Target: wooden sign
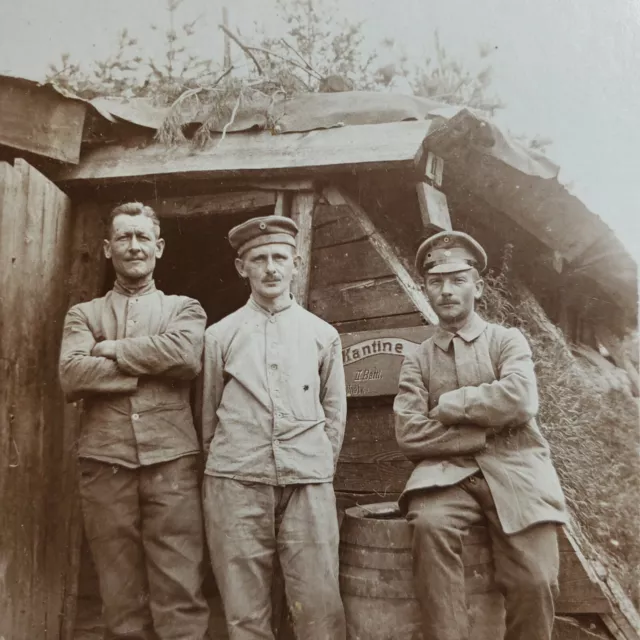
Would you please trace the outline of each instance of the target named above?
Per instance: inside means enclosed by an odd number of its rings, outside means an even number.
[[[420,343],[432,335],[435,330],[435,326],[419,326],[415,327],[389,329],[341,334],[343,359],[348,397],[365,397],[389,395],[396,395],[400,370],[405,355],[418,347]]]
[[[437,230],[452,230],[452,224],[445,194],[424,181],[416,184],[416,188],[423,224],[425,228]]]

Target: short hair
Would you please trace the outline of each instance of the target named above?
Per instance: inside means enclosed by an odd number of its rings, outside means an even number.
[[[160,221],[154,210],[150,207],[139,202],[128,202],[120,205],[116,207],[109,213],[106,232],[109,237],[112,231],[113,221],[117,216],[122,215],[136,216],[141,215],[149,218],[152,220],[156,234],[159,238],[161,229],[160,225]]]

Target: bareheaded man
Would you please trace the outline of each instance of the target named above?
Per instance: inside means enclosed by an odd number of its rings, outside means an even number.
[[[204,448],[208,452],[203,491],[205,525],[213,570],[223,601],[230,640],[273,640],[271,591],[274,560],[277,553],[284,574],[286,594],[298,638],[306,640],[345,640],[345,619],[338,586],[338,519],[332,482],[343,439],[346,417],[346,393],[339,335],[335,329],[297,304],[289,290],[301,260],[296,251],[297,224],[287,217],[269,216],[251,219],[229,231],[229,242],[237,252],[236,269],[250,283],[251,295],[246,305],[212,326],[206,331],[201,410]]]
[[[200,370],[206,316],[199,303],[188,297],[165,295],[154,287],[153,268],[164,250],[159,221],[152,209],[139,203],[127,203],[112,210],[104,246],[105,257],[111,260],[117,277],[113,289],[104,296],[72,307],[66,317],[60,357],[60,381],[69,401],[84,399],[82,429],[78,446],[81,502],[88,542],[98,574],[107,637],[112,640],[202,640],[207,634],[208,608],[202,594],[204,536],[198,478],[200,448],[190,408],[190,383]]]
[[[395,404],[396,436],[402,452],[417,464],[399,501],[412,530],[415,586],[421,609],[424,640],[469,640],[469,634],[461,537],[475,524],[486,521],[492,542],[495,580],[506,601],[506,640],[551,640],[559,562],[556,526],[565,520],[564,498],[546,443],[536,423],[538,396],[531,350],[520,330],[486,322],[473,310],[485,286],[480,276],[488,261],[484,249],[466,233],[447,231],[434,235],[422,243],[417,252],[416,267],[423,274],[426,294],[440,321],[435,333],[403,361]]]

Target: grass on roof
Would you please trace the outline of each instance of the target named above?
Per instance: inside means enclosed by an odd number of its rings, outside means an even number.
[[[640,602],[640,431],[638,399],[619,390],[612,389],[598,368],[573,355],[563,335],[548,319],[533,295],[505,270],[501,275],[485,277],[486,289],[479,311],[488,320],[520,328],[530,341],[535,361],[540,397],[539,424],[550,444],[553,460],[561,480],[568,504],[582,531],[598,551],[598,560],[619,582],[638,609]]]

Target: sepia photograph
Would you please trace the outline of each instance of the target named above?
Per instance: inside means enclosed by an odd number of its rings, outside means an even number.
[[[638,321],[640,244],[640,0],[0,0],[0,640],[640,640],[640,334]]]

